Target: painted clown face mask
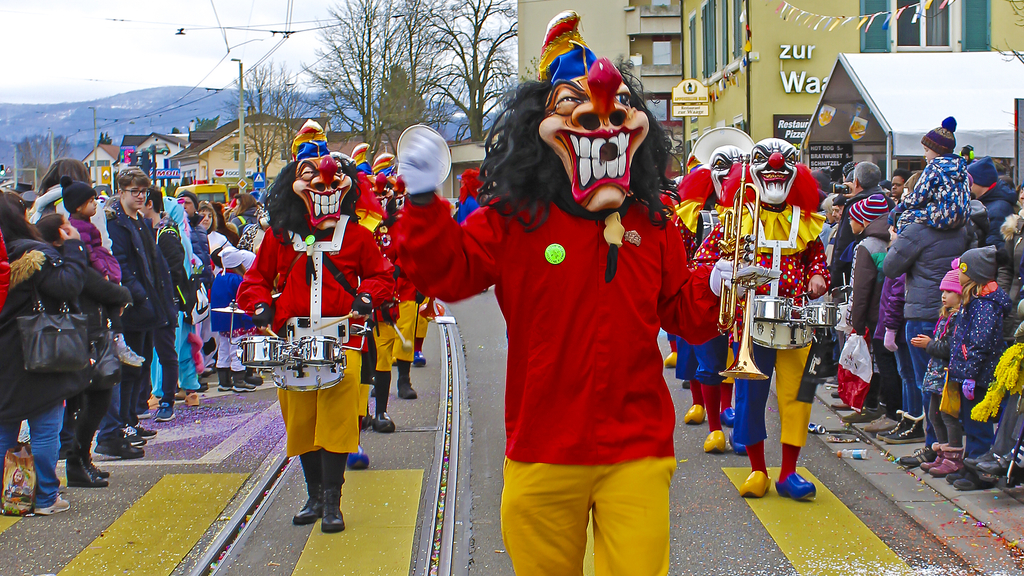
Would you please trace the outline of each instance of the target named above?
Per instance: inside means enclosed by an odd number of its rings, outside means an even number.
[[[574,200],[590,212],[618,208],[629,193],[631,161],[649,131],[648,115],[630,105],[630,93],[619,72],[609,59],[601,58],[593,62],[586,75],[570,80],[560,80],[555,83],[546,103],[546,117],[540,122],[539,135],[559,156],[570,178]]]
[[[717,147],[712,153],[709,164],[712,183],[717,197],[720,201],[723,200],[724,183],[730,172],[734,164],[741,163],[744,158],[744,153],[739,147],[731,145]]]
[[[340,168],[336,160],[328,154],[321,157],[307,158],[299,161],[296,170],[296,178],[293,184],[293,191],[302,198],[309,213],[310,225],[315,228],[324,229],[334,226],[340,217],[342,202],[352,185],[352,181]]]
[[[777,205],[785,202],[796,178],[797,149],[787,141],[775,138],[768,138],[757,143],[753,148],[751,154],[751,176],[758,189],[762,202]]]

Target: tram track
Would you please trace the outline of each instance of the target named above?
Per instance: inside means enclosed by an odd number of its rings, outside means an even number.
[[[426,485],[426,508],[421,515],[419,546],[409,573],[419,576],[450,576],[461,572],[456,558],[456,534],[466,527],[456,520],[457,508],[456,498],[459,491],[460,463],[465,467],[468,454],[462,454],[460,447],[464,438],[460,413],[464,401],[462,388],[465,384],[464,355],[461,338],[453,317],[439,318],[437,323],[441,346],[441,392],[436,426],[419,428],[411,431],[436,433],[434,458]],[[191,569],[178,573],[190,576],[214,576],[227,573],[230,565],[240,555],[246,541],[252,535],[297,466],[297,458],[288,458],[282,449],[274,451],[266,457],[258,470],[259,476],[235,510],[219,528]]]

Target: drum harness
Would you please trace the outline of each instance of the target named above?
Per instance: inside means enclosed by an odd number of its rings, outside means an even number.
[[[759,226],[759,245],[763,247],[772,249],[772,256],[771,269],[780,271],[782,250],[787,249],[795,249],[797,246],[797,241],[799,230],[799,224],[801,215],[800,208],[796,206],[792,206],[792,214],[790,234],[788,240],[767,240],[764,236],[764,231],[763,226]],[[779,285],[780,279],[774,279],[770,284],[770,295],[778,297]],[[752,212],[749,204],[747,205],[748,213]]]

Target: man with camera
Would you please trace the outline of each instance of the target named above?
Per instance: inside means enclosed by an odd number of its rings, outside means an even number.
[[[849,181],[843,184],[834,186],[834,192],[841,194],[847,198],[837,234],[835,238],[830,270],[832,279],[832,288],[848,285],[851,279],[853,248],[860,238],[853,232],[849,225],[849,207],[874,194],[884,194],[879,185],[881,178],[881,172],[878,166],[870,162],[859,162],[855,167],[846,177]],[[894,206],[892,199],[885,195],[888,208],[890,212]]]

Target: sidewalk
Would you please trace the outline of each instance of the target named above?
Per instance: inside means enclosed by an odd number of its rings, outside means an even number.
[[[921,525],[947,545],[968,564],[986,575],[1024,575],[1024,512],[1024,488],[1002,489],[997,488],[971,492],[958,491],[941,478],[935,478],[917,468],[908,470],[897,464],[897,458],[911,454],[924,444],[889,445],[864,432],[863,425],[845,425],[835,411],[829,407],[837,401],[830,396],[835,384],[820,385],[817,391],[818,401],[812,407],[811,422],[825,426],[828,433],[816,437],[834,452],[845,449],[869,449],[870,457],[866,460],[844,460]],[[857,434],[861,441],[852,443],[827,443],[828,434],[841,432]]]

